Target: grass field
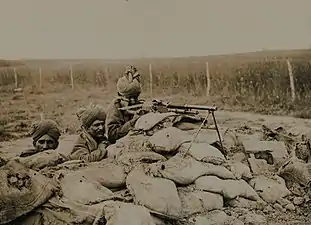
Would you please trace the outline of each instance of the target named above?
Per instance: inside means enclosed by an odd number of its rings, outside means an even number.
[[[248,111],[269,114],[291,115],[306,118],[311,118],[311,78],[311,50],[293,50],[291,51],[266,51],[244,54],[199,57],[123,60],[114,61],[100,60],[27,60],[16,62],[3,61],[0,71],[0,94],[1,98],[0,121],[0,139],[4,140],[23,136],[33,120],[38,119],[41,112],[47,117],[57,120],[67,134],[75,132],[77,125],[75,114],[77,107],[92,102],[107,105],[115,94],[117,80],[127,64],[135,64],[141,72],[144,91],[143,97],[150,97],[150,87],[149,64],[152,65],[153,82],[152,83],[153,97],[171,99],[177,102],[189,102],[197,104],[216,104],[219,108],[234,111]],[[289,76],[286,59],[290,60],[293,70],[296,93],[296,101],[292,102]],[[211,81],[210,97],[206,97],[206,62],[208,62]],[[14,67],[17,75],[18,88],[22,88],[22,93],[14,93],[15,84]],[[69,68],[70,63],[73,67],[74,89],[72,89]],[[39,68],[41,68],[42,77],[40,89],[40,81]]]

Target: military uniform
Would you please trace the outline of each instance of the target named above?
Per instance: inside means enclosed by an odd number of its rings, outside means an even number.
[[[123,137],[128,134],[128,133],[132,128],[135,124],[135,121],[132,121],[133,117],[133,115],[128,113],[125,111],[118,110],[121,106],[121,97],[116,97],[109,106],[107,110],[106,125],[106,136],[107,136],[110,143],[114,143],[119,139]]]
[[[71,153],[69,157],[70,157],[71,160],[83,160],[87,162],[94,162],[102,160],[106,155],[107,154],[106,147],[108,147],[109,143],[108,141],[104,141],[100,143],[104,143],[103,144],[102,148],[99,148],[99,144],[89,135],[87,133],[81,132],[83,133],[80,133]]]
[[[123,76],[118,79],[117,86],[118,97],[113,100],[109,106],[107,111],[106,126],[106,135],[108,139],[111,143],[115,143],[119,139],[127,135],[129,131],[134,127],[137,117],[128,113],[127,111],[122,111],[118,109],[123,106],[122,102],[126,101],[135,104],[142,90],[140,79],[140,75],[137,70],[133,65],[129,65],[126,69]],[[135,100],[132,102],[133,98]]]
[[[88,108],[80,108],[77,113],[77,116],[81,123],[81,131],[75,144],[69,156],[70,160],[83,160],[89,162],[93,162],[102,160],[107,154],[106,146],[108,148],[109,143],[106,137],[102,136],[100,140],[90,133],[89,129],[96,120],[105,121],[106,117],[106,113],[103,107],[99,106],[92,106]],[[104,130],[103,133],[104,135]]]

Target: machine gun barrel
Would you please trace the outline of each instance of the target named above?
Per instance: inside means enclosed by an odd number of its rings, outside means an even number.
[[[181,105],[168,103],[166,106],[168,108],[173,109],[177,109],[192,110],[190,109],[197,110],[214,111],[218,110],[216,106],[212,106],[196,105],[191,105],[187,104]]]

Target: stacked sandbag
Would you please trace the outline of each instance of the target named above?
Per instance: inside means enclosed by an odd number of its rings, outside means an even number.
[[[4,224],[12,221],[25,214],[29,213],[49,200],[58,190],[57,186],[49,179],[33,170],[29,169],[22,164],[15,160],[11,160],[4,164],[0,168],[0,214],[0,224]]]
[[[129,174],[126,181],[127,187],[130,191],[134,199],[135,204],[144,206],[154,213],[157,213],[179,221],[184,220],[190,221],[191,216],[217,210],[222,210],[224,206],[231,202],[240,199],[254,203],[255,207],[264,202],[253,188],[249,185],[248,181],[253,178],[248,166],[240,162],[229,163],[221,152],[216,148],[204,142],[191,142],[192,138],[189,134],[174,127],[169,127],[154,133],[148,140],[151,149],[161,155],[165,156],[167,160],[160,160],[154,163],[145,163],[145,166],[136,166]]]
[[[34,154],[25,157],[21,155],[22,156],[16,159],[27,167],[34,170],[38,171],[45,168],[57,166],[57,165],[62,163],[66,161],[67,160],[65,156],[54,150],[45,150],[47,151],[38,152]]]
[[[116,144],[109,146],[110,150],[108,158],[99,162],[87,163],[78,160],[68,161],[48,170],[49,176],[54,178],[62,189],[62,193],[52,198],[32,213],[40,213],[42,222],[37,225],[54,224],[107,224],[112,225],[127,224],[174,225],[191,224],[195,225],[204,224],[233,224],[266,224],[266,220],[261,214],[266,211],[269,207],[278,210],[295,210],[295,205],[302,204],[303,199],[290,199],[291,193],[286,184],[289,179],[288,173],[291,169],[291,163],[284,164],[278,176],[269,177],[262,175],[254,174],[250,168],[247,160],[238,160],[225,156],[215,143],[215,136],[203,137],[207,132],[193,140],[194,131],[189,132],[172,126],[175,116],[167,114],[158,117],[164,119],[164,124],[156,120],[144,124],[142,119],[137,130],[118,140]],[[304,179],[300,178],[301,184],[308,178],[306,171],[301,169],[304,166],[294,166]],[[239,152],[244,155],[243,159],[248,158],[247,154]],[[30,213],[28,218],[35,218]]]

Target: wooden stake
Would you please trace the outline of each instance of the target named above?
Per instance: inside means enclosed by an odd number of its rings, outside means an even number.
[[[41,91],[42,88],[42,71],[40,67],[39,69],[39,76],[40,82],[39,87]]]
[[[211,83],[210,79],[209,66],[208,62],[206,62],[206,72],[207,84],[206,88],[207,86],[206,93],[207,97],[211,96],[210,95],[210,90],[211,86],[210,88]]]
[[[152,66],[150,62],[149,66],[149,70],[150,80],[150,94],[152,98],[153,96],[153,79],[152,70]]]
[[[295,90],[294,79],[292,68],[290,61],[287,58],[286,62],[287,60],[288,74],[289,72],[290,83],[291,91],[292,101],[294,102],[296,98]]]
[[[72,89],[74,89],[74,82],[72,69],[72,65],[70,65],[70,71],[71,85]]]
[[[110,85],[109,72],[109,68],[107,67],[105,67],[105,75],[107,83],[108,88],[107,86],[108,91],[110,91]]]
[[[15,87],[17,90],[18,86],[17,74],[15,66],[13,69],[14,71],[15,83]]]

